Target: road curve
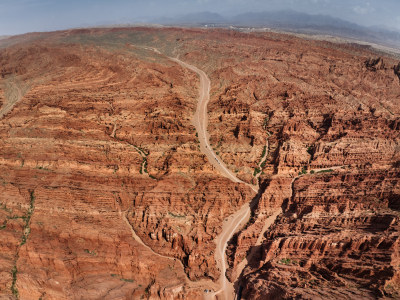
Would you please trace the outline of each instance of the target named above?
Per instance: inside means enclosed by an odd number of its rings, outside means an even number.
[[[258,187],[246,183],[239,179],[228,169],[224,163],[215,153],[209,143],[209,135],[207,131],[208,119],[208,114],[207,107],[210,97],[210,88],[211,84],[210,80],[204,71],[177,58],[169,57],[167,55],[167,58],[192,71],[198,74],[200,79],[199,94],[199,99],[193,121],[193,125],[195,126],[200,144],[200,149],[202,153],[206,155],[210,163],[224,176],[228,178],[233,182],[246,184],[254,190],[252,191],[258,192]],[[158,54],[163,55],[158,49],[151,47],[146,47],[145,45],[144,49],[152,51]]]
[[[202,153],[206,155],[209,161],[220,173],[234,182],[245,184],[252,188],[253,191],[258,192],[258,187],[250,185],[240,180],[228,169],[224,163],[214,152],[209,142],[209,135],[207,131],[208,117],[207,105],[210,98],[210,80],[204,71],[201,70],[194,66],[184,62],[176,58],[169,58],[173,61],[188,69],[189,69],[198,74],[200,79],[200,93],[196,111],[194,116],[193,123],[196,129],[200,143],[200,149]],[[223,299],[232,299],[234,292],[233,284],[228,281],[225,275],[227,269],[225,255],[227,244],[239,227],[245,223],[249,219],[251,211],[249,204],[245,204],[236,213],[232,215],[224,222],[222,231],[216,241],[216,246],[215,258],[221,272],[219,281],[220,283],[220,289],[210,295],[213,299],[217,294],[221,294]]]
[[[206,155],[210,163],[224,176],[236,183],[242,183],[250,187],[254,192],[258,193],[258,187],[244,182],[238,178],[229,170],[221,159],[216,155],[211,146],[209,140],[209,135],[207,131],[208,117],[207,107],[210,97],[210,88],[211,84],[210,80],[204,71],[177,58],[167,57],[171,60],[199,75],[200,82],[199,89],[199,99],[193,121],[193,125],[195,126],[200,144],[200,149],[202,153]],[[233,299],[234,295],[234,291],[233,284],[228,281],[225,275],[227,269],[225,255],[227,244],[239,227],[245,224],[249,218],[251,213],[250,204],[248,203],[239,208],[241,209],[224,221],[223,230],[216,240],[216,245],[215,258],[221,273],[219,281],[221,288],[217,291],[204,296],[207,298],[214,298],[218,295],[222,295],[222,299]],[[156,53],[162,55],[157,49],[149,47],[142,47]]]
[[[217,237],[216,244],[217,245],[215,257],[219,266],[221,271],[220,282],[220,289],[212,294],[213,298],[218,294],[222,294],[222,299],[233,299],[234,293],[234,288],[233,283],[228,281],[225,275],[227,269],[225,255],[227,244],[237,230],[246,223],[250,216],[251,212],[249,204],[244,204],[242,208],[232,215],[224,222],[223,227],[221,234]]]
[[[200,149],[202,153],[206,155],[209,161],[220,173],[234,182],[246,184],[246,183],[237,178],[226,166],[222,160],[217,156],[210,145],[209,140],[209,135],[207,131],[208,117],[207,107],[210,97],[210,80],[204,71],[201,70],[194,66],[189,64],[182,61],[177,58],[170,58],[171,60],[177,63],[186,68],[191,70],[199,75],[200,79],[200,88],[199,86],[200,93],[196,111],[194,116],[193,123],[196,129],[200,143]],[[251,185],[251,188],[257,192],[257,189]]]

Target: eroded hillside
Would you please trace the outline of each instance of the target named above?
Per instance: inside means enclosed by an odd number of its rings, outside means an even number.
[[[0,294],[10,298],[74,299],[157,298],[202,298],[204,289],[218,290],[219,271],[215,259],[215,240],[221,232],[223,220],[246,203],[253,202],[251,218],[230,241],[227,252],[229,267],[227,275],[245,299],[309,297],[330,298],[334,297],[367,298],[399,296],[400,114],[399,61],[362,47],[303,40],[286,35],[268,34],[249,34],[220,30],[122,28],[85,30],[25,35],[2,41],[0,52],[0,102],[2,106],[0,124],[0,248]],[[206,72],[211,81],[208,130],[212,147],[233,173],[246,183],[259,184],[259,199],[247,185],[232,182],[214,169],[200,149],[192,119],[198,98],[198,76],[167,58],[176,56]]]

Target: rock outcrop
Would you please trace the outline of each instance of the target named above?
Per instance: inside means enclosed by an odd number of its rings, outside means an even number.
[[[0,295],[5,298],[66,299],[136,299],[141,297],[169,299],[201,299],[203,290],[219,288],[213,281],[220,276],[214,259],[215,239],[221,231],[222,221],[245,203],[253,202],[251,219],[233,238],[228,247],[229,276],[245,299],[304,298],[357,298],[398,297],[400,283],[399,260],[400,154],[399,62],[387,56],[372,60],[377,54],[361,47],[306,40],[273,33],[246,33],[224,30],[133,28],[87,29],[13,37],[0,42],[0,105],[11,105],[0,119]],[[153,47],[170,56],[176,56],[206,71],[212,82],[208,128],[213,149],[242,181],[260,184],[260,199],[246,185],[233,183],[216,172],[199,149],[195,129],[191,122],[198,95],[196,75],[148,48]],[[242,272],[237,268],[246,256],[248,260]],[[275,216],[272,225],[264,232],[265,224]]]
[[[2,227],[1,292],[23,299],[31,297],[50,299],[117,297],[135,298],[139,295],[162,293],[167,298],[199,292],[188,287],[188,279],[216,278],[219,274],[215,267],[213,240],[219,232],[223,219],[251,197],[252,191],[244,186],[232,184],[213,170],[199,150],[194,128],[190,122],[197,99],[196,76],[162,56],[147,50],[124,45],[119,49],[110,50],[100,46],[61,45],[53,41],[42,41],[33,46],[29,43],[16,45],[0,51],[0,60],[5,80],[18,84],[30,80],[30,89],[25,95],[1,121],[1,186],[0,201],[2,206],[0,223]],[[132,237],[132,229],[156,254],[141,245]],[[35,194],[34,210],[29,208],[30,190]],[[125,214],[129,223],[124,222]]]
[[[222,61],[230,64],[226,71],[221,66],[214,71],[225,86],[215,88],[211,116],[211,135],[215,142],[222,138],[220,154],[235,168],[247,172],[243,179],[251,180],[266,138],[268,142],[267,157],[259,181],[267,187],[253,211],[253,215],[247,226],[232,239],[227,252],[231,269],[227,272],[231,280],[237,279],[236,285],[245,299],[308,298],[340,298],[347,297],[370,298],[390,296],[397,297],[399,292],[398,243],[399,216],[396,208],[399,200],[398,191],[400,187],[398,168],[400,137],[398,127],[400,112],[396,104],[400,98],[400,89],[396,76],[383,65],[394,62],[389,58],[370,60],[372,53],[347,46],[333,49],[332,44],[307,43],[307,52],[301,42],[290,39],[283,41],[272,40],[262,51],[249,38],[248,45],[255,45],[250,57],[235,48],[230,49],[231,55]],[[262,229],[267,218],[280,208],[284,211],[264,235]],[[242,274],[238,273],[237,268],[246,256],[250,259]],[[264,241],[260,246],[254,246],[261,235]],[[366,72],[364,61],[369,61]],[[291,52],[281,50],[292,48]],[[258,155],[251,156],[257,150]]]
[[[371,58],[366,61],[365,60],[365,65],[368,70],[373,71],[381,70],[385,69],[385,65],[383,59],[380,57],[376,58]]]
[[[400,81],[400,62],[397,66],[396,64],[393,69],[394,69],[395,76],[396,74],[399,78]]]

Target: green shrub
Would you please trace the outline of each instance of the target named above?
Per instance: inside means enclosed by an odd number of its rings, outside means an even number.
[[[266,152],[266,147],[267,149],[266,144],[263,149],[262,156],[263,158],[265,156]]]
[[[98,254],[94,251],[96,250],[91,251],[88,249],[84,249],[84,253],[85,252],[93,256],[96,256]]]
[[[267,117],[269,116],[265,117],[263,124],[263,128],[266,129],[268,125],[269,121],[269,117]]]
[[[292,260],[291,262],[291,259],[287,258],[284,258],[279,261],[282,265],[283,264],[287,265],[291,264]]]
[[[304,165],[301,170],[298,174],[300,176],[306,174],[307,174],[307,169]]]
[[[14,265],[12,271],[11,269],[12,276],[12,280],[11,291],[14,296],[18,299],[19,299],[19,293],[17,288],[16,287],[17,275],[18,271],[16,265]]]
[[[314,151],[314,148],[310,146],[307,148],[307,152],[311,155],[313,155]]]

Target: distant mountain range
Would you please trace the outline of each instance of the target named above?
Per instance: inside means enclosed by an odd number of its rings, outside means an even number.
[[[172,18],[164,18],[153,20],[155,22],[163,25],[206,26],[229,27],[227,26],[244,27],[255,27],[260,28],[267,27],[273,29],[279,29],[297,33],[318,34],[326,34],[362,40],[368,42],[383,44],[393,47],[400,48],[400,32],[377,27],[366,27],[327,15],[314,15],[288,10],[283,11],[263,12],[250,12],[241,14],[231,17],[224,17],[216,13],[205,12],[183,15]]]

